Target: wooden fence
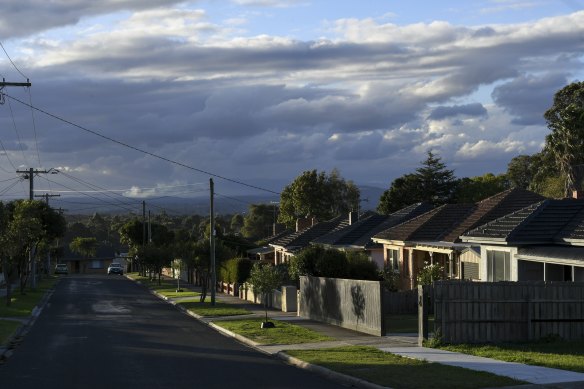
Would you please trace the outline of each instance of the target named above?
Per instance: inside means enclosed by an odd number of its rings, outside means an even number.
[[[558,336],[566,340],[584,339],[584,283],[566,282],[501,282],[491,283],[483,282],[439,281],[434,284],[434,306],[435,330],[446,343],[472,343],[538,340],[547,337]]]

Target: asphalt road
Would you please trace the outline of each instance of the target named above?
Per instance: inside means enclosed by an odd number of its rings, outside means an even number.
[[[71,276],[61,279],[54,293],[38,319],[10,358],[0,368],[0,388],[66,389],[165,388],[221,388],[226,389],[249,388],[338,388],[343,386],[310,372],[291,366],[221,335],[152,295],[143,287],[122,276]]]

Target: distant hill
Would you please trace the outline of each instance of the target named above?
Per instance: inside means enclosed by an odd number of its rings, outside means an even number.
[[[103,214],[123,214],[134,213],[141,216],[142,210],[142,200],[146,201],[146,208],[155,214],[164,210],[171,215],[181,215],[194,214],[205,215],[209,213],[209,197],[202,196],[194,198],[168,197],[146,199],[124,199],[120,197],[104,198],[101,203],[94,198],[82,197],[77,198],[69,197],[53,201],[51,206],[64,208],[67,214],[91,215],[96,212]],[[280,198],[276,195],[256,195],[226,196],[218,194],[215,199],[215,209],[218,214],[246,213],[250,204],[266,204],[277,203]],[[368,186],[361,186],[361,210],[375,210],[384,189]]]

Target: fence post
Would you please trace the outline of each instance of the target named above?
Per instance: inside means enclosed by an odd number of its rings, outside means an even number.
[[[532,317],[532,307],[531,300],[528,296],[526,300],[527,308],[527,340],[530,341],[533,339]]]
[[[418,344],[420,347],[423,346],[423,342],[428,339],[428,308],[427,291],[425,294],[424,286],[418,284]]]

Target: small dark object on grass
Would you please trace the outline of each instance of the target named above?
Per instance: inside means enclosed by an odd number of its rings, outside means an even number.
[[[261,328],[275,328],[275,324],[272,322],[266,321],[261,323]]]
[[[183,292],[183,290],[181,289],[176,289],[177,294],[178,293]]]

